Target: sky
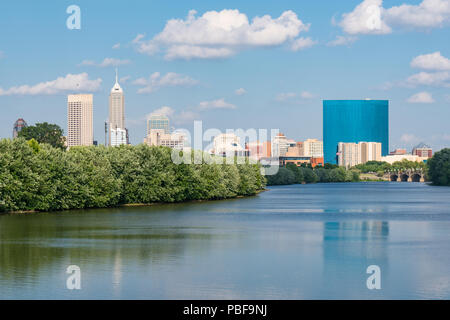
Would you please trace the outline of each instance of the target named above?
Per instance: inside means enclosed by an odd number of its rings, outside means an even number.
[[[401,147],[409,149],[420,142],[425,142],[437,150],[450,145],[450,0],[397,1],[365,0],[334,1],[330,0],[306,1],[293,0],[261,1],[136,1],[73,0],[69,1],[15,1],[0,1],[0,138],[11,138],[14,121],[23,117],[29,125],[44,121],[60,125],[67,132],[67,93],[94,93],[94,139],[104,143],[104,123],[108,117],[108,97],[115,80],[115,67],[119,70],[120,83],[125,93],[125,117],[132,144],[142,143],[146,131],[146,118],[153,112],[168,114],[172,127],[192,130],[194,120],[202,120],[204,129],[278,129],[292,139],[322,138],[322,99],[388,99],[390,104],[390,150]],[[72,4],[80,8],[80,29],[73,28],[78,20],[71,18],[75,11],[67,10]]]

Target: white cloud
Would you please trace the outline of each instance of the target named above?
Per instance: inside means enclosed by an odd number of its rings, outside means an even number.
[[[132,78],[131,77],[131,76],[128,75],[128,76],[121,77],[119,80],[120,83],[125,83]]]
[[[162,32],[158,34],[150,40],[144,41],[144,35],[140,34],[133,40],[133,44],[137,45],[137,50],[142,53],[152,55],[160,49],[166,50],[165,59],[220,58],[228,57],[246,48],[276,46],[291,42],[303,31],[308,31],[310,24],[304,24],[293,11],[284,11],[278,19],[267,15],[256,17],[250,22],[247,15],[236,10],[225,9],[221,11],[209,11],[200,16],[196,16],[197,11],[191,10],[186,19],[172,19],[167,22]]]
[[[87,73],[82,73],[80,74],[68,74],[64,77],[59,77],[55,80],[44,82],[42,82],[32,86],[28,85],[16,86],[5,90],[0,87],[0,96],[11,95],[50,95],[68,92],[80,92],[78,91],[95,92],[100,88],[103,79],[90,80]]]
[[[417,143],[421,141],[422,140],[413,134],[404,133],[400,138],[400,141],[403,143],[409,144],[413,144]]]
[[[420,4],[416,5],[403,4],[399,6],[395,6],[386,10],[385,17],[387,22],[392,25],[397,25],[416,28],[430,28],[441,27],[450,21],[450,0],[423,0]]]
[[[300,97],[304,99],[311,99],[315,96],[313,94],[307,91],[303,91],[302,93],[301,91]]]
[[[174,114],[175,110],[168,106],[164,106],[155,110],[151,113],[147,115],[147,120],[150,116],[157,115],[164,115],[168,117],[170,117]]]
[[[318,43],[317,41],[313,40],[309,37],[305,38],[301,37],[301,38],[296,39],[292,42],[291,46],[291,50],[294,51],[299,51],[304,49],[309,48],[313,46]]]
[[[199,103],[198,108],[200,110],[219,109],[234,109],[237,107],[236,106],[230,103],[227,103],[223,98],[219,99],[210,101],[204,101]]]
[[[336,46],[345,45],[349,45],[355,42],[358,38],[353,36],[344,36],[338,35],[335,40],[333,40],[327,43],[328,46]]]
[[[112,48],[113,49],[119,49],[121,45],[120,43],[117,43],[113,45]]]
[[[344,32],[354,35],[357,34],[384,34],[391,33],[391,29],[382,19],[382,0],[364,0],[363,2],[356,6],[352,12],[343,14],[342,19],[339,23]]]
[[[244,88],[240,88],[236,90],[235,89],[235,94],[239,96],[246,94],[247,92]]]
[[[441,87],[450,87],[450,72],[420,72],[407,78],[405,85],[411,87],[415,87],[419,85],[423,85]]]
[[[410,103],[433,103],[434,101],[434,100],[431,94],[427,92],[423,91],[425,92],[420,92],[413,95],[407,100]]]
[[[148,79],[144,78],[140,78],[134,81],[133,84],[143,86],[143,87],[138,90],[138,93],[150,93],[158,90],[163,87],[187,86],[191,86],[196,85],[198,81],[188,76],[171,72],[168,73],[163,76],[158,72],[154,72],[156,73],[151,74]]]
[[[450,70],[450,59],[447,58],[442,56],[440,52],[439,51],[434,53],[428,54],[420,55],[414,58],[411,63],[411,66],[417,68],[432,70]]]
[[[416,28],[423,29],[442,27],[450,22],[450,0],[423,0],[420,4],[416,5],[403,4],[386,9],[382,7],[383,0],[363,0],[352,12],[343,14],[342,19],[338,24],[342,27],[343,31],[349,34],[387,34],[392,32],[392,28],[397,26],[412,29]]]
[[[314,98],[314,95],[311,93],[307,91],[303,91],[299,94],[293,92],[281,93],[276,96],[276,100],[281,102],[290,101],[299,98],[306,100],[306,99],[310,99]]]
[[[91,60],[85,60],[80,63],[79,66],[88,66],[107,67],[111,67],[111,66],[115,67],[123,65],[126,65],[131,63],[131,61],[127,59],[123,60],[112,58],[106,58],[100,63],[98,63],[98,64]]]

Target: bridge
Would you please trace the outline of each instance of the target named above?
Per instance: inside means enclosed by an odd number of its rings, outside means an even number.
[[[403,169],[405,170],[401,170],[389,171],[385,173],[384,178],[389,181],[406,182],[425,182],[425,174],[422,169]]]

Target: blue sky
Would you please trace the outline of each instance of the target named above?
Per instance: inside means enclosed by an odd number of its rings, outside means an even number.
[[[450,145],[450,0],[400,1],[363,0],[349,1],[171,1],[1,1],[0,8],[0,137],[11,137],[13,122],[21,116],[30,124],[45,121],[58,124],[66,130],[66,95],[77,91],[94,93],[94,136],[101,144],[104,140],[103,125],[108,116],[108,94],[114,83],[114,68],[118,66],[126,103],[126,120],[132,143],[140,143],[145,135],[147,115],[159,109],[169,114],[174,127],[191,129],[193,119],[202,120],[204,128],[234,129],[239,128],[278,128],[292,139],[322,138],[322,99],[390,99],[390,149],[403,146],[409,148],[422,141],[437,149]],[[81,8],[81,30],[68,30],[66,8],[74,3]]]

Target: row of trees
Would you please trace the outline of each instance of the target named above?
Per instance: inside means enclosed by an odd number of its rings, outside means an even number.
[[[355,169],[359,170],[362,173],[375,173],[379,176],[383,176],[387,172],[398,172],[408,170],[420,171],[426,172],[427,166],[424,162],[408,161],[410,160],[403,159],[402,161],[394,162],[392,165],[386,162],[378,161],[370,161],[366,163],[355,166]]]
[[[178,202],[192,200],[200,200],[221,199],[255,194],[265,186],[265,178],[260,172],[260,166],[255,164],[173,164],[171,157],[171,149],[164,147],[150,147],[145,145],[112,147],[73,147],[68,151],[45,144],[39,144],[34,139],[27,141],[22,138],[12,140],[8,139],[0,140],[0,211],[15,211],[34,210],[45,211],[81,208],[109,207],[124,204],[166,202]]]
[[[345,168],[327,164],[325,167],[318,166],[313,169],[311,166],[304,165],[298,166],[292,163],[288,163],[285,167],[280,167],[278,173],[274,175],[266,177],[268,185],[282,185],[304,183],[310,183],[349,182],[355,182],[359,181],[359,171],[355,170],[346,170]]]

